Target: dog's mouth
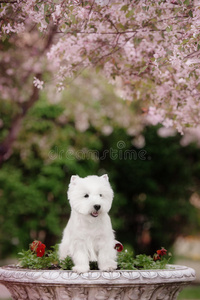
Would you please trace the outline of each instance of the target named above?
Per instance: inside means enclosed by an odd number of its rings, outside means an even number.
[[[91,213],[91,216],[96,217],[98,217],[99,213],[96,211],[95,211]]]

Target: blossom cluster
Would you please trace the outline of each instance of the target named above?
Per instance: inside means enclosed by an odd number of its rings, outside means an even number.
[[[39,89],[43,89],[44,81],[39,80],[38,78],[34,77],[34,81],[33,82],[34,86],[35,86]]]
[[[161,250],[157,250],[153,257],[154,261],[161,260],[161,258],[167,254],[167,250],[164,248],[159,249]]]
[[[22,0],[11,4],[3,4],[0,14],[2,21],[2,38],[10,34],[24,31],[27,25],[31,23],[38,25],[38,29],[43,35],[48,34],[50,27],[55,25],[57,36],[47,55],[52,67],[55,71],[58,89],[63,90],[66,84],[66,79],[76,76],[87,67],[94,67],[102,72],[109,82],[116,84],[121,95],[124,99],[139,103],[145,124],[156,124],[161,123],[166,128],[174,128],[181,133],[189,126],[198,126],[200,118],[200,65],[200,5],[198,0],[177,0],[155,1],[151,0],[104,1],[93,0],[85,1],[72,0],[55,2],[48,0],[44,3],[38,0],[26,1]],[[35,80],[34,84],[42,89],[42,85]],[[9,19],[8,12],[17,17]]]
[[[36,253],[37,257],[43,257],[45,253],[45,251],[46,245],[44,244],[40,241],[35,240],[30,244],[30,248],[33,253]]]

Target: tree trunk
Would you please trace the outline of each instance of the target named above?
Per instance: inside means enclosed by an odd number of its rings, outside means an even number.
[[[0,145],[0,167],[3,163],[3,162],[10,158],[12,154],[13,150],[13,145],[19,135],[24,117],[25,117],[28,111],[34,104],[39,98],[39,89],[33,85],[32,88],[32,93],[30,97],[26,102],[22,104],[21,108],[21,112],[16,115],[11,123],[10,129],[7,136],[2,142]],[[56,31],[56,26],[52,25],[49,31],[43,50],[41,51],[39,56],[41,56],[45,54],[52,44],[54,35],[55,35]],[[39,79],[43,78],[41,73],[38,73],[34,76]],[[35,74],[29,74],[32,76]]]
[[[38,88],[33,86],[33,90],[32,94],[27,102],[26,101],[23,107],[22,105],[22,112],[16,115],[13,120],[11,124],[10,130],[7,136],[4,140],[0,145],[0,166],[1,166],[3,162],[7,160],[12,154],[13,145],[18,136],[19,135],[23,120],[25,116],[28,111],[38,99],[39,97],[39,92]],[[37,74],[36,77],[39,78],[41,77],[41,74]]]

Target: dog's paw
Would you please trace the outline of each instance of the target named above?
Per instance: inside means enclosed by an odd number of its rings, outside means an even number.
[[[113,261],[110,262],[104,265],[101,265],[100,269],[101,271],[105,271],[109,272],[113,271],[117,269],[117,262]]]
[[[73,267],[72,270],[77,273],[79,274],[84,273],[89,271],[89,267],[88,266],[80,265],[81,266],[77,265]]]

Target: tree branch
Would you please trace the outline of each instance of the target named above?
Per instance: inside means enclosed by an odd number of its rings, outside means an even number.
[[[0,4],[13,4],[18,2],[16,1],[12,1],[6,0],[8,1],[0,1]]]
[[[22,108],[22,112],[16,115],[13,120],[11,125],[10,130],[7,136],[4,141],[0,144],[0,166],[5,161],[12,155],[12,151],[13,145],[19,134],[24,117],[28,111],[38,99],[39,97],[39,90],[38,88],[33,86],[33,89],[32,94],[27,102],[26,101],[24,105]],[[36,74],[37,78],[41,77],[41,74]]]
[[[3,162],[10,158],[12,154],[12,150],[14,143],[18,137],[19,134],[21,129],[22,123],[23,120],[29,110],[35,103],[39,98],[39,89],[33,85],[32,86],[32,93],[29,98],[21,107],[21,111],[14,117],[12,122],[11,125],[10,130],[7,136],[4,140],[0,145],[0,167],[3,163]],[[56,31],[56,27],[52,25],[50,29],[48,37],[44,46],[42,50],[39,55],[40,56],[44,54],[50,47],[52,44],[54,36]],[[34,76],[39,79],[43,78],[41,73],[38,73]]]

